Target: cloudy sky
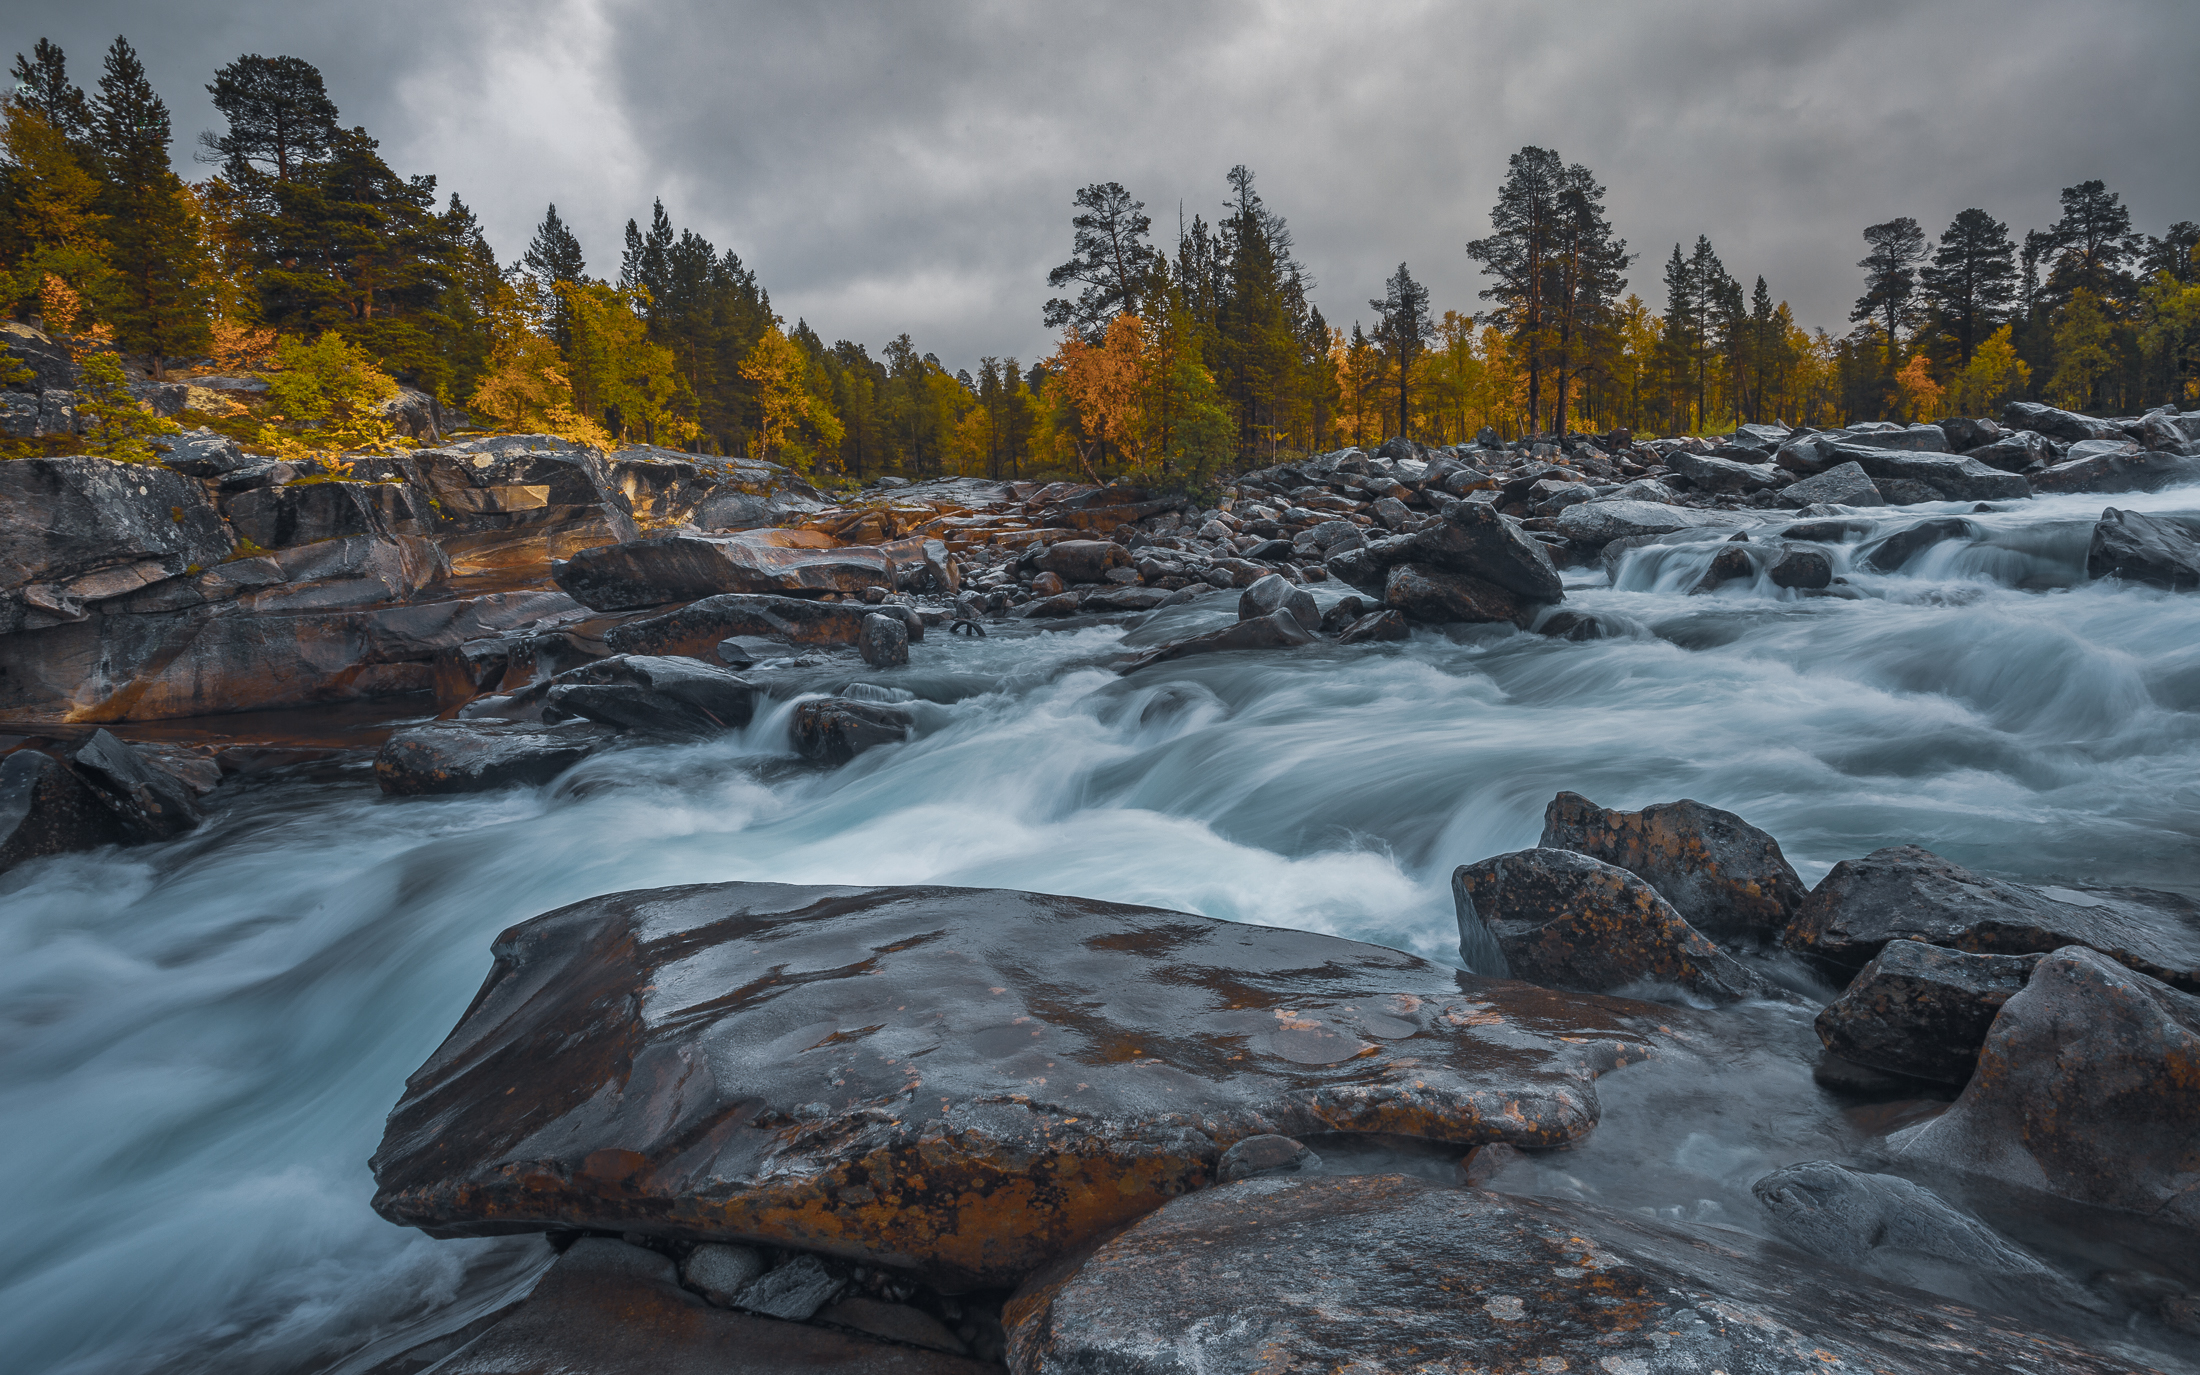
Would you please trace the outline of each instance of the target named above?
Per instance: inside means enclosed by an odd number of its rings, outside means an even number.
[[[1602,176],[1615,226],[1639,254],[1631,284],[1658,305],[1658,269],[1673,243],[1705,232],[1744,284],[1760,272],[1807,324],[1844,329],[1865,224],[1908,213],[1936,234],[1959,209],[1978,204],[2022,231],[2054,220],[2058,188],[2096,176],[2124,195],[2143,231],[2200,216],[2200,22],[2192,0],[1462,0],[1451,3],[1122,3],[1070,6],[964,0],[795,4],[720,0],[386,0],[373,6],[296,0],[13,0],[0,42],[23,51],[41,34],[65,44],[76,80],[90,87],[102,48],[120,31],[138,47],[186,137],[217,122],[203,89],[214,68],[244,51],[297,55],[320,66],[347,122],[365,124],[400,172],[432,172],[479,211],[502,258],[519,253],[549,200],[576,226],[595,272],[615,271],[621,226],[661,196],[675,222],[741,254],[787,318],[875,346],[904,329],[954,368],[991,354],[1036,358],[1050,343],[1039,322],[1047,269],[1067,255],[1073,189],[1096,179],[1124,182],[1172,241],[1178,208],[1214,218],[1232,164],[1249,164],[1269,205],[1288,218],[1326,316],[1348,325],[1401,259],[1432,287],[1438,308],[1474,309],[1479,280],[1461,245],[1482,232],[1507,155],[1528,142],[1552,147]]]

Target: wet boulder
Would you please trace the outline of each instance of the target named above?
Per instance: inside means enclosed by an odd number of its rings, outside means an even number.
[[[1958,518],[1941,518],[1918,523],[1871,542],[1859,553],[1859,561],[1865,568],[1884,573],[1893,573],[1908,565],[1915,556],[1927,549],[1946,541],[1973,538],[1978,530],[1971,522]]]
[[[2014,1320],[1951,1306],[1728,1228],[1693,1228],[1574,1201],[1446,1187],[1400,1175],[1259,1178],[1182,1197],[1090,1251],[1034,1274],[1006,1307],[1011,1368],[1036,1375],[1209,1375],[1213,1372],[1320,1375],[1342,1372],[1595,1372],[1619,1375],[1871,1370],[1879,1375],[1945,1375],[1952,1371],[2137,1373],[2144,1368],[2023,1327]]]
[[[1461,501],[1445,504],[1440,522],[1411,536],[1411,560],[1432,569],[1474,578],[1530,601],[1552,603],[1563,599],[1563,583],[1545,547],[1484,502]]]
[[[86,850],[122,841],[126,835],[114,813],[74,771],[58,759],[33,748],[12,751],[0,760],[0,873],[28,860],[49,855]]]
[[[1323,629],[1323,617],[1310,593],[1278,574],[1269,574],[1253,582],[1240,596],[1237,615],[1243,621],[1269,616],[1285,610],[1306,630],[1315,631]]]
[[[1981,953],[2019,955],[2083,945],[2181,988],[2200,992],[2200,904],[2179,894],[2132,888],[2081,888],[2020,885],[1976,874],[1917,846],[1896,846],[1837,864],[1804,900],[1782,938],[1783,945],[1816,960],[1843,979],[1854,975],[1890,941],[1909,940]]]
[[[2092,951],[2072,946],[2041,959],[2024,989],[2008,999],[1991,1027],[1968,1085],[1947,1112],[1898,1139],[1898,1162],[2137,1214],[2178,1227],[2200,1229],[2200,1001]]]
[[[1338,632],[1339,643],[1348,645],[1369,642],[1406,640],[1411,634],[1405,618],[1396,610],[1382,610],[1368,613],[1356,618]]]
[[[605,633],[605,644],[617,653],[714,658],[717,644],[730,637],[756,637],[801,646],[855,645],[870,607],[860,603],[839,603],[761,594],[727,594],[701,599],[667,614],[624,622]]]
[[[2184,525],[2172,519],[2111,508],[2105,509],[2090,538],[2085,569],[2090,579],[2113,577],[2176,591],[2200,587],[2200,544]]]
[[[1578,793],[1560,792],[1546,808],[1540,845],[1545,848],[1572,851],[1624,869],[1648,884],[1696,930],[1716,940],[1757,942],[1778,937],[1808,892],[1773,837],[1734,814],[1687,799],[1631,811],[1601,808]]]
[[[1966,452],[1965,456],[2006,472],[2027,473],[2050,467],[2058,461],[2057,451],[2050,440],[2034,430],[2004,431],[1998,438]],[[2036,482],[2034,486],[2042,490],[2051,490]]]
[[[1820,1159],[1785,1167],[1757,1179],[1750,1187],[1777,1235],[1806,1253],[1898,1282],[1932,1289],[1947,1281],[1950,1269],[1973,1276],[2012,1277],[2060,1288],[2054,1272],[1924,1187],[1899,1176],[1858,1171]]]
[[[1984,446],[1997,442],[2007,433],[2000,424],[1989,418],[1974,418],[1952,417],[1935,422],[1945,436],[1949,450],[1960,454],[1969,453]]]
[[[2144,451],[2126,441],[2095,446],[2075,446],[2066,460],[2029,475],[2037,491],[2059,493],[2152,491],[2200,480],[2200,458],[2169,452]]]
[[[1674,471],[1687,478],[1701,491],[1745,493],[1786,486],[1791,475],[1771,462],[1750,462],[1712,454],[1700,454],[1678,451],[1668,457],[1668,464]]]
[[[1764,986],[1755,974],[1700,933],[1645,881],[1617,866],[1567,849],[1537,848],[1488,858],[1456,869],[1452,881],[1463,961],[1479,972],[1505,975],[1549,987],[1590,992],[1612,992],[1656,984],[1674,985],[1711,1002],[1732,1002],[1760,994]],[[1502,955],[1504,968],[1490,968],[1492,947]]]
[[[1064,540],[1046,547],[1036,560],[1036,566],[1042,573],[1052,573],[1066,583],[1097,583],[1105,581],[1109,569],[1131,566],[1132,561],[1129,550],[1122,545],[1106,540]]]
[[[478,1336],[432,1367],[438,1375],[546,1375],[550,1372],[583,1372],[599,1375],[784,1375],[793,1372],[899,1375],[1001,1375],[997,1365],[815,1325],[720,1309],[680,1284],[674,1261],[660,1252],[609,1237],[587,1237],[574,1242],[536,1284],[529,1296]]]
[[[1787,485],[1778,493],[1782,501],[1794,507],[1816,504],[1868,507],[1883,506],[1887,502],[1862,466],[1854,461],[1847,461],[1829,467],[1815,475]]]
[[[757,688],[725,667],[685,657],[618,655],[563,673],[545,695],[544,720],[582,718],[619,728],[683,735],[705,735],[745,727],[753,715]]]
[[[375,777],[383,793],[394,796],[419,796],[469,793],[548,783],[616,738],[617,731],[588,721],[555,725],[484,720],[442,720],[392,733],[375,757]]]
[[[1420,563],[1401,563],[1388,569],[1383,588],[1383,603],[1408,621],[1430,624],[1510,622],[1525,628],[1547,604],[1470,575]]]
[[[126,837],[138,841],[168,840],[196,828],[204,819],[192,789],[173,774],[150,763],[132,747],[102,728],[70,752],[69,763],[113,814]]]
[[[790,548],[740,538],[674,534],[580,550],[551,570],[558,586],[583,604],[597,610],[634,609],[737,593],[808,595],[860,592],[873,586],[892,592],[897,578],[893,561],[875,549],[857,546],[828,549]]]
[[[1889,481],[1919,482],[1945,500],[1986,501],[2027,498],[2033,489],[2023,476],[2006,472],[1973,458],[1952,455],[1879,448],[1866,445],[1841,444],[1827,457],[1834,462],[1855,462],[1886,495]]]
[[[515,926],[496,939],[492,973],[450,1037],[409,1080],[372,1162],[381,1215],[442,1237],[563,1228],[798,1248],[912,1271],[946,1287],[1012,1284],[1038,1265],[1211,1181],[1223,1151],[1247,1136],[1376,1133],[1453,1143],[1553,1146],[1579,1139],[1597,1120],[1596,1075],[1647,1054],[1655,1020],[1634,1005],[1478,978],[1384,947],[1155,909],[999,890],[922,887],[869,889],[734,883],[639,891],[592,899]]]
[[[875,612],[865,617],[858,635],[857,648],[865,663],[875,668],[907,666],[909,660],[909,644],[911,637],[908,623],[898,614],[883,614]]]
[[[1123,665],[1119,671],[1127,674],[1164,661],[1210,653],[1249,649],[1289,648],[1308,644],[1318,637],[1316,633],[1286,605],[1269,614],[1241,620],[1231,625],[1163,645],[1144,652]]]
[[[1556,531],[1584,550],[1600,549],[1612,540],[1636,536],[1669,534],[1680,530],[1713,527],[1726,528],[1752,527],[1762,522],[1755,513],[1696,509],[1628,499],[1597,499],[1570,506],[1556,517]]]
[[[910,737],[915,719],[907,708],[896,704],[827,697],[800,702],[791,720],[790,729],[796,748],[804,757],[831,764],[842,764],[874,746],[901,743]]]
[[[1804,547],[1790,546],[1780,551],[1766,574],[1775,586],[1801,590],[1818,590],[1830,586],[1833,578],[1831,557],[1823,551]]]
[[[1969,1079],[1990,1025],[2003,1004],[2024,986],[2040,955],[2012,956],[1969,953],[1909,940],[1890,941],[1817,1018],[1814,1026],[1827,1051],[1843,1060],[1886,1072],[1961,1086]]]
[[[2066,445],[2096,439],[2121,439],[2126,436],[2113,423],[2039,403],[2013,400],[2005,408],[2001,423],[2008,429],[2036,431]]]

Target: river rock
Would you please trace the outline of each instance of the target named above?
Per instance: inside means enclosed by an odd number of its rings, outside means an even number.
[[[1505,518],[1487,503],[1463,501],[1445,504],[1440,522],[1411,536],[1411,561],[1450,573],[1465,575],[1534,602],[1555,602],[1563,600],[1563,583],[1546,548]]]
[[[1403,640],[1410,637],[1410,629],[1404,617],[1396,610],[1382,610],[1359,616],[1337,633],[1338,643],[1347,645],[1367,642]]]
[[[1976,527],[1961,518],[1943,518],[1924,521],[1872,542],[1859,553],[1859,560],[1864,567],[1883,573],[1896,572],[1905,566],[1921,551],[1948,540],[1972,538],[1976,533]]]
[[[551,570],[557,585],[583,604],[597,610],[642,608],[735,593],[821,594],[857,592],[876,586],[891,592],[896,584],[893,561],[873,548],[857,546],[828,549],[788,548],[752,542],[738,536],[714,537],[675,534],[581,550]]]
[[[1037,558],[1037,566],[1043,573],[1051,573],[1068,583],[1098,583],[1104,581],[1109,569],[1131,566],[1130,552],[1123,545],[1107,540],[1064,540],[1048,546]]]
[[[768,1258],[756,1248],[713,1243],[694,1246],[680,1266],[681,1282],[721,1307],[732,1306],[740,1292],[769,1268]]]
[[[1846,461],[1827,468],[1815,475],[1783,487],[1779,493],[1782,502],[1797,507],[1818,503],[1855,507],[1883,506],[1887,502],[1859,463]]]
[[[1831,558],[1822,550],[1791,546],[1780,551],[1768,570],[1768,577],[1775,586],[1803,590],[1818,590],[1830,586],[1833,578]]]
[[[614,739],[617,732],[591,722],[547,725],[479,720],[443,720],[393,733],[375,756],[375,776],[383,793],[395,796],[443,795],[546,784]]]
[[[1815,1259],[1733,1229],[1688,1227],[1567,1200],[1508,1195],[1390,1176],[1259,1178],[1182,1197],[1086,1254],[1049,1267],[1022,1285],[1006,1309],[1012,1368],[1024,1375],[1336,1375],[1340,1372],[1582,1372],[1597,1375],[1783,1375],[1803,1371],[1870,1371],[1880,1375],[1947,1375],[1951,1372],[2135,1372],[2143,1367]]]
[[[614,652],[713,658],[717,644],[728,637],[755,636],[796,645],[855,645],[870,607],[859,603],[831,603],[792,597],[755,594],[727,594],[705,598],[663,615],[625,622],[607,632],[605,642]]]
[[[579,717],[620,728],[688,735],[704,735],[746,727],[754,712],[756,686],[726,668],[691,658],[671,656],[617,655],[562,673],[546,693],[544,719]]]
[[[1975,954],[1904,939],[1888,942],[1815,1021],[1815,1028],[1827,1051],[1844,1060],[1886,1072],[1961,1086],[1969,1079],[1987,1031],[2002,1005],[2023,986],[2041,955],[2016,956]]]
[[[2055,1284],[2054,1273],[1924,1187],[1899,1176],[1858,1171],[1820,1159],[1789,1166],[1757,1179],[1750,1188],[1780,1237],[1809,1254],[1898,1282],[1931,1288],[1951,1267],[1978,1275],[2015,1277]]]
[[[1146,908],[994,889],[808,887],[734,883],[611,894],[556,911],[501,934],[489,978],[451,1036],[409,1081],[372,1163],[381,1215],[441,1237],[569,1228],[800,1248],[914,1271],[945,1287],[999,1285],[1212,1179],[1223,1150],[1250,1135],[1377,1132],[1457,1144],[1563,1145],[1594,1126],[1596,1075],[1647,1053],[1653,1020],[1630,1004],[1481,979],[1383,947]]]
[[[1163,661],[1209,653],[1245,649],[1289,648],[1310,643],[1317,635],[1286,606],[1272,613],[1238,621],[1231,625],[1163,645],[1142,653],[1122,666],[1119,671],[1127,674]]]
[[[1427,624],[1510,622],[1526,628],[1546,603],[1528,598],[1497,585],[1469,575],[1419,563],[1403,563],[1388,569],[1382,595],[1386,606],[1411,621]]]
[[[2010,430],[2032,430],[2066,444],[2095,439],[2120,439],[2125,437],[2113,423],[2035,402],[2013,401],[2006,405],[2001,423]]]
[[[1969,457],[1841,444],[1828,457],[1833,463],[1854,462],[1876,482],[1883,495],[1888,495],[1888,482],[1905,480],[1921,483],[1946,500],[1985,501],[2027,498],[2033,489],[2023,476],[2004,471]]]
[[[1734,1002],[1763,992],[1759,978],[1695,929],[1650,886],[1625,869],[1567,849],[1537,848],[1489,858],[1455,869],[1452,882],[1463,960],[1471,967],[1550,987],[1591,992],[1611,992],[1646,984],[1672,984],[1714,1002]],[[1505,970],[1484,969],[1491,943],[1503,954]]]
[[[899,667],[908,665],[910,633],[901,615],[873,613],[865,617],[858,635],[857,647],[865,663],[875,668]]]
[[[1837,864],[1805,899],[1782,938],[1784,945],[1814,958],[1845,979],[1859,970],[1891,940],[1910,940],[1981,953],[2021,955],[2083,945],[2180,988],[2200,992],[2200,904],[2179,894],[2132,888],[2036,887],[2005,882],[1970,872],[1920,847],[1897,845]]]
[[[1302,1143],[1285,1136],[1266,1134],[1245,1138],[1224,1151],[1217,1164],[1216,1183],[1227,1184],[1242,1179],[1277,1174],[1315,1173],[1321,1171],[1321,1157]]]
[[[1898,1161],[2142,1215],[2175,1226],[2200,1229],[2200,1001],[2090,950],[2071,946],[2041,959],[2024,989],[2008,999],[1985,1039],[1975,1073],[1950,1110],[1899,1140]]]
[[[1745,493],[1784,486],[1789,483],[1789,473],[1769,462],[1750,462],[1731,457],[1677,451],[1668,457],[1668,465],[1676,472],[1687,478],[1701,491]]]
[[[999,1366],[815,1326],[715,1308],[677,1282],[673,1262],[659,1252],[611,1238],[585,1237],[573,1243],[520,1305],[468,1344],[432,1367],[436,1375],[847,1375],[1002,1375]]]
[[[2085,569],[2089,578],[2113,577],[2172,590],[2200,588],[2200,544],[2184,525],[2172,519],[2111,508],[2105,509],[2090,538]]]
[[[2127,443],[2071,458],[2029,475],[2036,490],[2055,493],[2152,491],[2200,480],[2200,459],[2171,452],[2148,452]]]
[[[1686,799],[1630,812],[1601,808],[1580,794],[1560,791],[1546,809],[1540,847],[1572,851],[1624,869],[1646,882],[1696,930],[1717,940],[1757,942],[1774,938],[1784,929],[1808,891],[1773,837],[1732,813]]]
[[[1598,499],[1568,507],[1556,517],[1556,531],[1584,550],[1600,549],[1611,540],[1635,536],[1669,534],[1679,530],[1710,527],[1737,528],[1754,526],[1762,522],[1755,513],[1687,508],[1642,501]]]
[[[2030,430],[2004,431],[1998,438],[1965,452],[1966,456],[2006,472],[2026,473],[2052,466],[2058,461],[2058,454],[2052,442],[2045,436]]]
[[[1249,585],[1241,595],[1238,606],[1238,617],[1242,621],[1268,616],[1285,610],[1305,629],[1311,632],[1320,630],[1324,619],[1312,595],[1302,587],[1292,583],[1279,574],[1268,574]]]
[[[906,708],[893,704],[830,697],[807,700],[798,705],[789,726],[796,749],[807,758],[836,765],[846,763],[856,755],[875,746],[900,743],[910,737],[914,719]]]
[[[1968,453],[2001,440],[2007,433],[2000,424],[1990,418],[1948,417],[1934,423],[1945,435],[1949,450],[1958,453]]]
[[[125,840],[125,833],[114,813],[80,777],[60,760],[35,749],[20,749],[0,758],[0,873],[33,858],[88,849]]]
[[[204,819],[191,789],[169,772],[156,767],[141,758],[133,748],[102,728],[70,752],[70,763],[98,797],[112,811],[126,838],[145,841],[170,839],[196,828]]]

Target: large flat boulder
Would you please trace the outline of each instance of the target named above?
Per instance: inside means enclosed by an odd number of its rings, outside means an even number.
[[[855,645],[870,607],[861,603],[825,602],[793,597],[751,594],[729,594],[704,598],[666,614],[628,622],[607,633],[606,643],[617,652],[713,658],[719,643],[729,637],[756,636],[796,645]]]
[[[1732,813],[1686,799],[1627,812],[1602,808],[1577,793],[1560,792],[1546,808],[1540,846],[1582,853],[1627,870],[1647,882],[1697,930],[1717,940],[1765,941],[1783,930],[1808,891],[1773,837]]]
[[[996,889],[831,888],[739,883],[633,892],[590,900],[513,927],[497,939],[493,972],[450,1037],[409,1081],[373,1161],[382,1216],[444,1237],[569,1227],[701,1240],[767,1242],[915,1270],[944,1285],[999,1285],[1212,1179],[1223,1150],[1249,1135],[1368,1131],[1446,1142],[1554,1146],[1580,1138],[1597,1120],[1596,1075],[1649,1052],[1651,1009],[1469,976],[1390,949],[1174,912]]]
[[[2077,454],[2028,476],[2036,491],[2055,493],[2092,492],[2147,492],[2200,480],[2200,458],[2170,452],[2141,450],[2128,442],[2090,453]]]
[[[1685,1227],[1582,1203],[1451,1188],[1395,1175],[1334,1178],[1263,1177],[1182,1197],[1081,1257],[1034,1275],[1007,1305],[1011,1367],[1024,1375],[1332,1375],[1336,1372],[1596,1372],[1600,1375],[1782,1375],[1802,1371],[1870,1371],[1880,1375],[2137,1372],[2147,1368],[2020,1325],[1891,1285],[1735,1230]]]
[[[1826,455],[1829,464],[1854,462],[1885,491],[1885,482],[1896,479],[1920,482],[1946,500],[1987,501],[2028,498],[2033,492],[2026,478],[1971,458],[1945,454],[1881,448],[1843,442]]]
[[[1452,883],[1464,963],[1483,972],[1500,972],[1546,986],[1592,992],[1627,990],[1650,984],[1674,985],[1714,1002],[1731,1002],[1762,992],[1760,979],[1696,930],[1645,882],[1624,869],[1566,849],[1536,848],[1489,858],[1455,869]],[[1505,970],[1492,969],[1491,949],[1502,953]]]
[[[1696,509],[1628,499],[1600,499],[1570,505],[1556,517],[1556,531],[1584,551],[1599,549],[1612,540],[1638,536],[1652,536],[1699,528],[1744,528],[1762,523],[1762,517],[1752,512]]]
[[[1781,939],[1787,947],[1812,957],[1844,978],[1857,972],[1891,940],[1908,940],[1989,954],[2024,955],[2082,944],[2180,988],[2200,992],[2200,904],[2179,894],[2132,888],[2080,888],[2020,885],[1976,874],[1917,846],[1896,846],[1837,864],[1807,897]]]
[[[820,594],[858,592],[875,585],[892,591],[895,581],[895,563],[876,549],[858,546],[824,549],[789,548],[729,537],[669,535],[582,550],[552,569],[556,584],[584,605],[600,610],[636,609],[733,593]]]
[[[2067,444],[2099,439],[2120,439],[2125,437],[2120,429],[2109,421],[2035,402],[2013,401],[2005,407],[2001,424],[2008,429],[2035,431]]]
[[[544,720],[582,718],[616,728],[675,735],[709,735],[745,727],[753,716],[757,689],[747,680],[721,666],[682,656],[615,655],[560,674],[545,695]]]
[[[2092,951],[2072,946],[2041,959],[2024,989],[2008,999],[1991,1026],[1969,1084],[1948,1111],[1899,1140],[1898,1161],[2143,1215],[2178,1227],[2200,1229],[2200,1001]]]

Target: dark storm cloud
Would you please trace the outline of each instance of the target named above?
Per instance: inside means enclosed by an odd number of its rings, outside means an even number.
[[[1046,269],[1066,254],[1070,192],[1088,180],[1124,181],[1172,237],[1178,205],[1213,219],[1232,163],[1250,164],[1270,205],[1288,217],[1326,315],[1349,324],[1401,258],[1432,285],[1439,308],[1473,309],[1480,282],[1461,245],[1481,232],[1508,153],[1529,142],[1550,146],[1601,174],[1616,227],[1642,255],[1631,284],[1658,305],[1658,268],[1672,244],[1705,232],[1745,284],[1760,272],[1807,324],[1845,329],[1865,223],[1909,213],[1935,233],[1961,208],[1979,204],[2021,230],[2052,221],[2059,187],[2097,176],[2124,195],[2143,230],[2200,216],[2199,28],[2188,0],[1900,4],[1879,0],[1293,5],[727,4],[693,0],[327,5],[251,1],[220,6],[78,2],[10,24],[14,48],[44,33],[64,42],[87,85],[102,46],[119,30],[136,42],[187,132],[215,123],[201,89],[213,67],[245,50],[292,53],[319,64],[348,119],[367,124],[401,172],[433,171],[480,211],[502,256],[517,254],[549,199],[578,227],[595,271],[615,270],[619,228],[661,194],[671,214],[758,269],[782,314],[875,345],[903,329],[957,367],[985,353],[1037,356],[1050,342],[1038,322]]]

